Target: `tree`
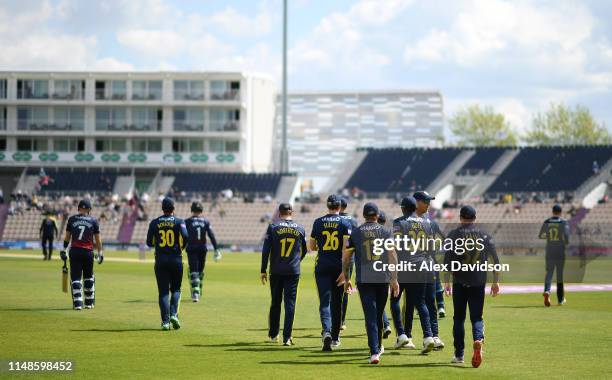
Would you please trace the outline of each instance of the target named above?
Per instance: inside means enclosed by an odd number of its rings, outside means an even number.
[[[596,122],[593,118],[588,108],[578,105],[573,109],[562,104],[555,104],[553,103],[545,114],[537,114],[534,118],[531,129],[527,133],[524,141],[536,145],[587,145],[608,144],[612,142],[612,137],[604,125]]]
[[[460,110],[449,120],[452,133],[459,138],[458,144],[461,146],[515,146],[518,142],[518,136],[512,129],[511,125],[505,118],[503,114],[496,113],[492,107],[488,106],[482,108],[478,105],[472,105],[468,107]]]

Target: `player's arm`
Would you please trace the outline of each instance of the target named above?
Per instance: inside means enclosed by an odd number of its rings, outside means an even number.
[[[207,233],[208,235],[214,250],[218,250],[218,247],[216,238],[213,230],[211,225],[209,223],[207,226]]]
[[[444,288],[446,295],[451,295],[452,291],[451,285],[450,280],[451,282],[451,272],[452,271],[448,270],[443,273]],[[450,268],[452,263],[451,256],[453,255],[453,251],[449,249],[444,252],[444,259],[443,261],[446,268]],[[453,232],[449,233],[448,239],[454,239],[453,235]],[[453,241],[454,246],[454,240]]]
[[[189,235],[184,221],[180,221],[182,222],[179,225],[179,235],[180,233],[179,245],[181,250],[184,249],[187,243]]]
[[[155,246],[155,227],[153,221],[149,224],[146,241],[147,246],[152,248],[153,247]]]
[[[309,247],[311,251],[316,251],[318,250],[317,243],[315,238],[317,229],[317,227],[316,220],[313,224],[311,231],[311,235],[309,241]]]
[[[44,218],[43,221],[42,220],[41,225],[39,231],[39,237],[42,238],[43,231],[45,222]]]
[[[392,270],[394,271],[390,271],[391,279],[391,292],[394,297],[397,297],[399,294],[399,286],[397,278],[397,270]],[[388,262],[393,265],[393,268],[397,268],[396,267],[398,263],[398,259],[396,251],[392,249],[392,250],[388,251]]]
[[[565,222],[564,224],[563,233],[564,244],[567,245],[569,244],[570,228],[569,223]]]
[[[102,250],[102,244],[100,231],[98,222],[94,220],[93,229],[94,238],[95,242],[97,251],[97,256],[98,264],[102,264],[104,257]]]
[[[66,261],[67,257],[66,253],[66,249],[67,249],[70,243],[71,237],[71,233],[69,229],[69,226],[67,226],[67,230],[66,228],[63,244],[63,248],[60,252],[60,256],[63,261]]]
[[[308,251],[307,245],[306,242],[306,236],[305,231],[302,231],[301,240],[301,254],[300,261],[302,261],[305,257]]]
[[[500,262],[498,254],[497,254],[495,245],[489,236],[487,237],[485,247],[487,251],[487,256],[492,258],[495,264],[499,264]],[[491,286],[491,295],[495,297],[499,291],[499,272],[493,270],[493,282]]]
[[[547,224],[545,221],[541,227],[539,234],[539,239],[547,239]]]
[[[260,277],[262,284],[265,284],[267,280],[267,270],[269,258],[271,252],[272,242],[272,229],[270,224],[268,226],[262,249],[262,256],[260,272]]]
[[[52,219],[54,232],[54,235],[56,238],[59,237],[59,231],[57,225],[57,223],[55,219]]]
[[[342,262],[342,273],[345,279],[344,286],[345,292],[349,292],[352,290],[352,286],[350,278],[350,265],[354,252],[354,247],[352,239],[350,236],[346,243],[343,247]]]

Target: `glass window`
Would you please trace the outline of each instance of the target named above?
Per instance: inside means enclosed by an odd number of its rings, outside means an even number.
[[[147,150],[147,143],[146,139],[133,139],[132,142],[132,151],[137,152],[146,152]]]
[[[225,145],[225,152],[230,152],[234,153],[239,152],[239,141],[227,141]]]
[[[48,88],[49,84],[47,80],[35,80],[33,84],[33,92],[32,97],[35,98],[47,98],[49,97],[49,93]]]
[[[149,99],[160,100],[162,96],[162,82],[160,81],[150,81],[149,84]]]
[[[186,81],[180,80],[182,81],[174,81],[174,99],[177,100],[181,100],[185,99],[188,94],[189,90],[188,87],[188,81]]]
[[[96,130],[107,130],[109,125],[110,117],[110,109],[104,108],[98,108],[95,113],[96,121]]]
[[[172,142],[172,148],[173,152],[184,152],[186,151],[185,147],[185,143],[184,140],[182,140],[174,139]]]
[[[162,150],[162,143],[161,139],[150,139],[148,142],[148,152],[161,152]]]
[[[0,99],[6,99],[7,97],[7,79],[0,79]]]
[[[144,81],[133,81],[132,88],[132,98],[137,100],[140,99],[145,99],[146,97],[146,82]]]
[[[120,80],[118,81],[112,81],[112,91],[111,98],[114,99],[119,99],[121,100],[126,98],[127,89],[126,85],[126,81]]]
[[[213,139],[209,141],[209,148],[211,152],[216,153],[222,153],[224,149],[224,144],[223,140],[219,140]]]
[[[30,139],[17,139],[17,150],[22,151],[48,151],[48,143],[47,139],[43,138],[34,138]]]
[[[191,84],[191,96],[193,99],[202,100],[204,99],[204,82],[202,81],[192,81]]]
[[[192,152],[203,152],[204,150],[204,145],[202,140],[189,140],[189,151]]]
[[[4,138],[0,138],[0,151],[6,151],[7,145],[6,139]]]
[[[126,140],[122,139],[115,139],[111,140],[111,147],[112,151],[117,152],[123,152],[127,151],[127,145]]]

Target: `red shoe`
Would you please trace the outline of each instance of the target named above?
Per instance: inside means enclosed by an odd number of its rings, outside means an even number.
[[[482,340],[475,340],[473,344],[473,351],[474,349],[472,360],[472,365],[474,368],[478,368],[482,362],[482,347],[483,343]]]
[[[550,299],[550,294],[549,292],[545,292],[543,293],[544,299],[544,304],[546,307],[550,307],[551,306]]]

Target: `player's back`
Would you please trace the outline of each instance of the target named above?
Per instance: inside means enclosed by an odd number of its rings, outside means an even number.
[[[366,222],[353,231],[351,235],[349,245],[354,251],[356,270],[356,283],[387,283],[389,280],[388,271],[376,271],[373,264],[377,261],[388,263],[388,256],[383,244],[380,248],[384,251],[377,255],[374,250],[377,245],[376,240],[381,239],[389,239],[391,236],[391,232],[383,226],[376,222]]]
[[[71,234],[71,247],[76,248],[81,248],[87,250],[93,250],[94,239],[94,235],[99,233],[99,224],[95,217],[88,215],[75,214],[69,218],[66,225],[66,230]]]
[[[328,214],[319,218],[314,221],[311,236],[317,243],[318,252],[316,266],[316,271],[335,271],[342,270],[342,254],[344,237],[351,234],[350,222],[338,214]]]
[[[173,215],[163,215],[150,222],[149,229],[147,236],[147,245],[155,247],[155,255],[180,255],[185,244],[184,237],[188,237],[185,226],[185,222],[180,218],[176,217]]]
[[[539,236],[542,239],[546,239],[546,250],[547,254],[563,254],[565,251],[565,247],[569,241],[569,224],[562,217],[554,216],[545,220],[541,228]]]
[[[445,264],[451,264],[452,261],[462,264],[477,264],[492,261],[499,264],[499,259],[491,236],[476,224],[463,224],[449,232],[447,239],[453,242],[453,250],[446,252],[445,259]],[[475,271],[453,271],[454,281],[467,285],[481,285],[487,282],[487,271],[473,270]],[[471,245],[466,243],[471,241]]]
[[[188,238],[187,245],[188,248],[206,248],[207,242],[206,236],[207,232],[210,227],[210,223],[208,219],[204,217],[197,216],[193,216],[186,219],[185,223],[188,234]]]
[[[270,254],[270,272],[274,274],[300,274],[300,262],[307,249],[305,241],[305,230],[303,226],[291,220],[280,220],[269,225],[264,244],[264,250],[269,250]]]

